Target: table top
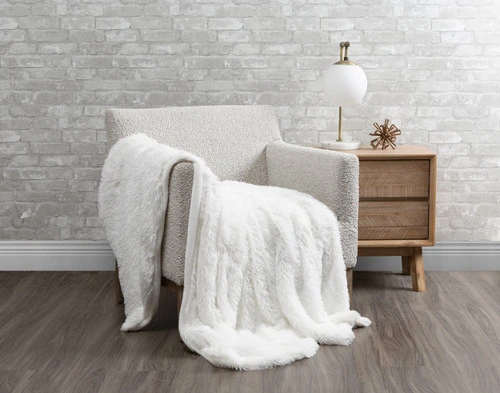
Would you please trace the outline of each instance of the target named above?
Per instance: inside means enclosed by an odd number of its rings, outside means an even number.
[[[385,150],[379,149],[374,149],[370,146],[363,146],[359,149],[355,150],[345,150],[341,152],[357,155],[359,159],[378,159],[383,158],[388,159],[409,158],[426,158],[433,157],[437,154],[427,147],[422,145],[402,145],[395,148],[397,149],[387,148]]]

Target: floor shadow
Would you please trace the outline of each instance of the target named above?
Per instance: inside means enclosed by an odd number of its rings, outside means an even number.
[[[359,272],[355,271],[353,275],[353,290],[361,288],[371,289],[396,290],[412,291],[411,277],[402,274],[398,272],[371,272],[361,271]]]
[[[150,331],[170,329],[177,329],[178,327],[177,309],[176,302],[176,295],[172,292],[161,286],[160,299],[157,312],[148,326],[141,330]]]

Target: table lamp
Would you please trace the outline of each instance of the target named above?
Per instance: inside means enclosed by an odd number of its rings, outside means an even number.
[[[367,90],[367,78],[362,68],[349,60],[348,55],[349,42],[340,42],[340,60],[331,66],[326,72],[324,78],[324,90],[327,97],[333,105],[339,107],[339,114],[338,137],[337,142],[326,142],[321,144],[323,148],[335,150],[352,150],[360,148],[360,142],[356,141],[352,141],[348,142],[343,140],[342,131],[342,107],[360,103]]]

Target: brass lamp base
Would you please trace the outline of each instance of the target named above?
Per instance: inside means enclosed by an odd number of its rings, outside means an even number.
[[[337,150],[355,150],[360,149],[361,142],[357,141],[346,142],[344,141],[336,141],[334,142],[325,142],[321,144],[322,149]]]

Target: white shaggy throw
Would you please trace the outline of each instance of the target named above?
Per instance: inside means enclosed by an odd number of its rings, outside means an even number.
[[[194,162],[194,179],[186,253],[184,294],[180,313],[179,330],[185,345],[217,366],[239,369],[261,369],[285,364],[315,354],[319,344],[348,345],[354,339],[353,326],[369,326],[369,320],[350,310],[344,261],[342,255],[338,225],[335,215],[323,204],[308,195],[292,190],[219,180],[200,159],[188,153],[158,143],[143,134],[135,134],[121,140],[113,146],[104,165],[99,193],[99,208],[107,236],[118,261],[120,279],[125,301],[126,322],[121,326],[124,331],[139,330],[148,324],[156,311],[159,299],[161,266],[160,253],[168,197],[169,175],[173,165],[181,161]]]

